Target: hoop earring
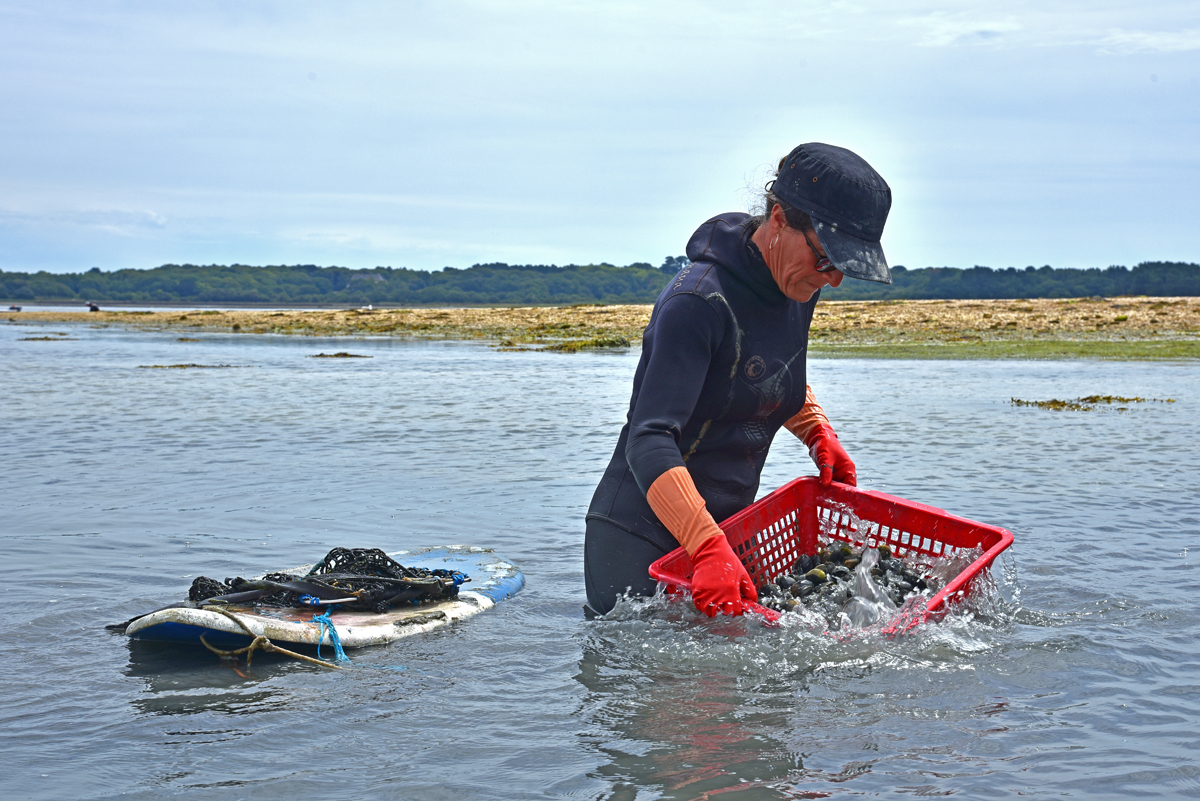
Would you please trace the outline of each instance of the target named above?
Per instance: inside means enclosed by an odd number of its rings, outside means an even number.
[[[779,234],[776,234],[775,238],[769,243],[768,250],[773,250],[779,240]]]

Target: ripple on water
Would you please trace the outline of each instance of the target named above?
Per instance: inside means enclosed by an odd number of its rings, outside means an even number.
[[[352,350],[374,358],[333,365],[308,355],[347,349],[344,341],[208,335],[192,344],[159,334],[82,329],[54,347],[17,341],[17,329],[0,325],[0,594],[8,654],[0,663],[0,736],[8,788],[22,798],[387,798],[694,798],[726,791],[734,798],[800,798],[824,794],[1196,796],[1200,722],[1200,625],[1189,604],[1200,588],[1194,490],[1200,483],[1200,368],[1188,364],[813,361],[808,375],[858,466],[862,484],[1013,530],[1017,539],[972,604],[897,640],[868,631],[840,641],[799,617],[773,629],[752,620],[710,620],[665,599],[622,605],[608,620],[582,620],[582,516],[621,427],[637,355],[495,353],[483,345],[356,340]],[[354,653],[353,669],[337,675],[266,657],[239,672],[208,655],[138,647],[102,627],[182,596],[195,575],[242,575],[314,561],[335,545],[381,546],[389,550],[452,543],[491,545],[526,571],[527,590],[488,613],[401,644]],[[1012,407],[1010,397],[1079,397],[1096,393],[1179,398],[1176,404],[1091,416]],[[763,476],[763,492],[813,470],[806,453],[785,435],[774,445]],[[238,370],[138,370],[137,364],[238,364]]]

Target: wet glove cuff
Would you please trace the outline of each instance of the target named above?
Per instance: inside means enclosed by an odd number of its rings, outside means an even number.
[[[805,402],[799,413],[785,422],[784,426],[808,446],[817,428],[821,426],[829,426],[829,421],[810,386],[806,386],[806,397]]]
[[[836,433],[827,421],[825,424],[814,426],[808,433],[806,438],[802,438],[805,444],[811,451],[813,447],[821,438],[826,437],[836,440],[838,439]]]
[[[698,492],[686,467],[680,466],[671,469],[660,475],[651,486],[647,494],[647,499],[654,513],[691,556],[701,544],[712,537],[724,534],[708,511],[705,502]]]

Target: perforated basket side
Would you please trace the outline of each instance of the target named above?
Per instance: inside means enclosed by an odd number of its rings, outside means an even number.
[[[760,586],[788,572],[801,554],[816,551],[816,518],[814,514],[812,485],[797,479],[764,497],[751,506],[720,524],[734,550],[742,561],[756,586]]]
[[[858,545],[875,546],[887,543],[897,556],[923,561],[921,557],[934,559],[954,554],[961,550],[979,547],[986,550],[1001,539],[1004,530],[955,516],[941,509],[872,491],[864,491],[838,485],[823,488],[817,501],[818,523],[822,534]],[[853,516],[861,522],[858,528],[854,527]]]

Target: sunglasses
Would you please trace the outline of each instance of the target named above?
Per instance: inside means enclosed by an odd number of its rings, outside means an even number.
[[[816,262],[814,268],[816,272],[823,273],[834,271],[837,269],[833,262],[827,257],[820,254],[813,245],[809,239],[806,232],[802,230],[802,234],[811,251],[813,252]]]

